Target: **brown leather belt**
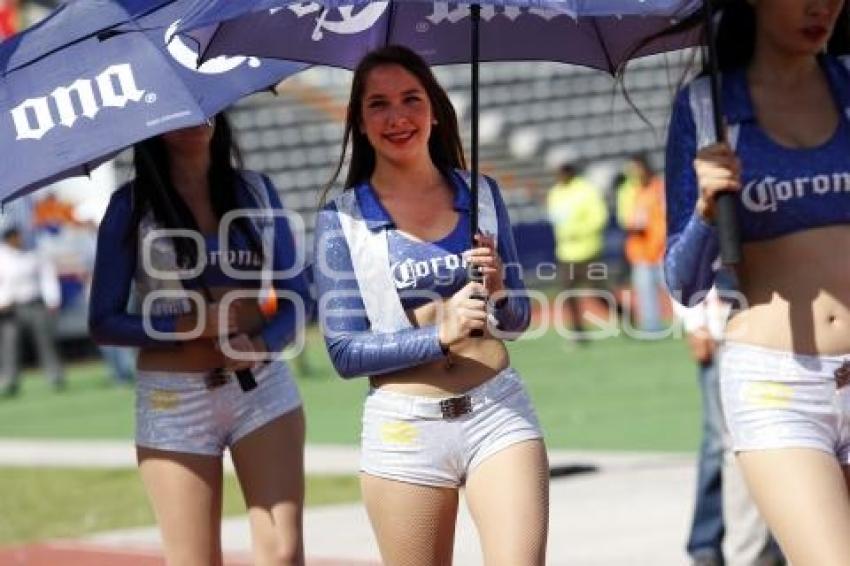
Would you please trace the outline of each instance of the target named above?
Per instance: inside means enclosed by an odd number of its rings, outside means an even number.
[[[444,419],[452,419],[471,413],[473,409],[472,401],[469,395],[464,395],[462,396],[449,398],[440,401],[440,410]]]
[[[844,387],[850,384],[850,361],[845,361],[840,367],[836,369],[834,373],[836,381],[836,385],[839,389]]]

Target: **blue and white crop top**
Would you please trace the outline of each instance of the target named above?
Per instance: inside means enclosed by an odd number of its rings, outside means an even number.
[[[820,60],[840,114],[839,124],[833,136],[821,146],[808,149],[796,149],[785,147],[772,140],[758,125],[744,69],[723,75],[723,104],[732,144],[742,163],[742,188],[736,207],[742,242],[753,242],[775,238],[795,232],[829,225],[850,223],[850,73],[844,61],[824,55]],[[698,194],[697,180],[693,164],[698,148],[713,141],[713,127],[710,123],[710,100],[706,78],[702,77],[678,94],[674,107],[667,146],[666,169],[668,236],[665,270],[666,281],[672,295],[686,305],[701,298],[710,289],[714,276],[713,265],[720,251],[715,227],[704,222],[695,211]]]
[[[146,333],[142,315],[128,312],[132,286],[138,287],[139,273],[138,237],[127,239],[125,234],[132,217],[132,183],[128,183],[113,195],[99,230],[97,250],[90,302],[89,325],[93,340],[98,343],[127,346],[164,346],[163,342]],[[249,289],[259,289],[261,282],[257,280],[231,277],[221,267],[225,260],[236,270],[261,271],[263,259],[250,243],[248,236],[232,228],[225,258],[217,235],[205,235],[206,261],[202,274],[197,278],[177,281],[181,289],[197,289],[203,284],[210,288],[222,286]],[[273,269],[277,272],[294,272],[289,278],[274,278],[270,282],[276,292],[288,291],[298,296],[309,317],[313,304],[304,270],[295,265],[297,257],[293,235],[285,218],[276,217],[271,225],[273,241],[271,247]],[[279,351],[294,338],[297,328],[296,305],[281,296],[276,314],[268,319],[260,334],[270,352]],[[152,328],[162,334],[174,333],[178,316],[187,312],[187,308],[177,308],[172,312],[155,312],[148,317]],[[270,181],[264,176],[250,174],[252,178],[262,179],[264,187],[252,189],[266,192],[271,208],[281,210],[282,204]],[[237,189],[237,204],[242,209],[258,209],[258,204],[244,182]],[[173,248],[167,238],[159,238],[155,245],[165,245],[173,256]]]
[[[357,280],[349,246],[343,231],[335,203],[330,203],[318,215],[316,231],[316,259],[313,268],[319,299],[319,313],[329,354],[338,373],[345,378],[366,375],[380,375],[443,358],[436,325],[418,328],[410,327],[388,332],[376,332],[372,328],[360,288],[370,282]],[[398,297],[389,297],[388,301],[400,301],[403,309],[413,309],[434,299],[436,295],[447,299],[468,283],[466,264],[462,254],[470,248],[469,214],[471,193],[459,173],[453,173],[451,180],[455,192],[454,207],[459,214],[458,224],[448,235],[433,243],[415,240],[396,230],[391,218],[368,182],[353,188],[364,221],[371,232],[386,230],[390,274]],[[488,180],[491,186],[498,225],[498,251],[505,266],[505,287],[508,291],[507,300],[494,311],[500,331],[521,333],[529,324],[530,308],[522,277],[508,214],[495,182]]]

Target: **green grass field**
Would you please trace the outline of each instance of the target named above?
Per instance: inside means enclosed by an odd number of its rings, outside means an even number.
[[[694,368],[681,342],[673,340],[651,342],[617,338],[593,343],[585,349],[566,345],[564,339],[553,333],[536,340],[526,340],[511,345],[513,363],[526,380],[552,448],[615,450],[692,451],[697,447],[699,432],[699,401]],[[27,375],[18,398],[0,400],[0,438],[97,439],[131,439],[133,426],[133,390],[110,385],[105,366],[93,361],[69,367],[69,389],[62,393],[51,392],[35,370]],[[367,385],[365,379],[344,381],[335,376],[320,341],[313,339],[304,359],[311,370],[298,379],[308,415],[308,442],[353,444],[358,441],[360,412]]]
[[[596,342],[585,348],[570,347],[555,334],[510,345],[514,365],[526,379],[551,447],[602,450],[695,451],[699,433],[699,402],[694,367],[680,341],[640,342],[622,338]],[[154,524],[136,470],[73,470],[0,468],[0,500],[4,509],[18,511],[0,513],[0,545],[56,537],[71,537],[98,531]],[[28,373],[18,398],[0,400],[0,437],[44,439],[123,439],[131,443],[133,424],[133,393],[131,388],[112,386],[105,367],[96,361],[69,367],[69,388],[63,393],[53,393],[35,371]],[[310,371],[299,368],[299,384],[306,406],[309,442],[354,444],[358,441],[360,412],[367,385],[365,380],[342,381],[333,372],[321,343],[314,338],[303,359]],[[356,477],[309,477],[307,504],[355,501],[360,497]],[[226,476],[225,514],[237,514],[245,511],[234,477]]]
[[[49,538],[74,537],[100,531],[151,525],[155,522],[136,470],[73,470],[42,468],[0,468],[0,499],[3,510],[0,514],[0,546]],[[356,477],[338,476],[309,476],[306,487],[306,502],[307,506],[357,501],[359,497],[359,483]],[[224,515],[243,515],[245,508],[235,476],[226,473],[224,495]]]

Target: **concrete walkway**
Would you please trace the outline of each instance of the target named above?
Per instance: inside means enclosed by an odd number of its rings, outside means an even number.
[[[552,467],[555,472],[551,486],[549,564],[576,566],[614,566],[644,564],[652,566],[681,566],[688,563],[682,549],[690,520],[695,468],[693,458],[678,455],[552,451],[550,455]],[[309,564],[316,566],[333,564],[351,566],[381,563],[364,509],[358,504],[309,508],[305,513],[305,542]],[[52,442],[0,441],[0,466],[21,465],[93,467],[135,466],[132,446],[123,442]],[[137,553],[141,556],[159,549],[160,540],[156,528],[140,528],[98,534],[77,543],[94,548]],[[349,446],[308,446],[306,460],[308,473],[355,473],[357,468],[357,449]],[[455,563],[462,566],[480,564],[481,558],[474,527],[463,505],[457,531]],[[225,519],[223,526],[223,545],[230,556],[247,558],[250,551],[249,528],[245,517]],[[589,470],[585,473],[558,475],[578,470]]]
[[[9,439],[0,439],[0,466],[92,468],[136,468],[135,448],[131,441],[37,441]],[[345,446],[309,446],[306,451],[304,464],[309,474],[349,474],[357,472],[357,452],[355,447]],[[228,471],[233,471],[230,459],[226,457],[225,466]]]

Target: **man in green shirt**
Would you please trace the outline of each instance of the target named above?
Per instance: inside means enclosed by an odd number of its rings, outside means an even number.
[[[608,221],[608,210],[600,191],[587,180],[579,175],[576,165],[570,163],[560,166],[557,183],[548,192],[548,216],[555,232],[556,254],[564,287],[571,294],[567,299],[571,327],[579,344],[587,341],[582,326],[579,296],[573,291],[591,286],[597,278],[605,279],[608,273],[603,264],[593,265],[601,256],[604,243],[604,231]],[[608,301],[603,300],[607,312]]]

